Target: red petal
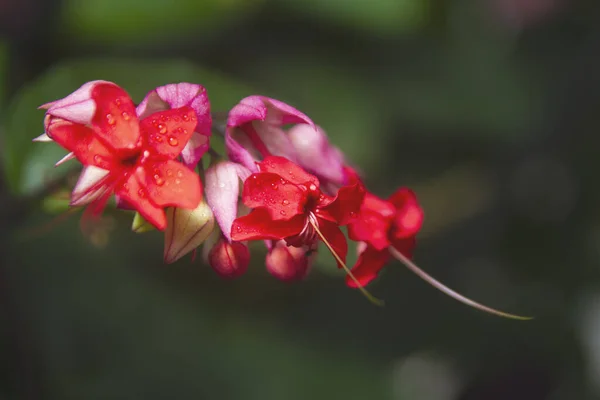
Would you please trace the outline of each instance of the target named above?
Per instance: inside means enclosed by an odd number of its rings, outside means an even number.
[[[91,165],[99,167],[103,169],[114,170],[119,167],[119,162],[114,155],[112,149],[104,145],[95,135],[93,130],[86,126],[70,122],[63,119],[50,116],[47,116],[45,122],[47,134],[60,145],[73,153],[80,162],[85,165]]]
[[[163,161],[154,161],[151,159],[143,164],[143,168],[138,168],[136,174],[143,186],[147,191],[149,199],[156,205],[161,207],[172,206],[188,209],[195,209],[199,204],[202,199],[202,188],[200,178],[197,174],[179,162],[171,160]]]
[[[160,230],[164,230],[167,224],[166,217],[164,210],[149,200],[148,196],[148,192],[144,186],[143,176],[143,168],[138,168],[135,174],[132,174],[128,180],[115,189],[116,194],[126,201],[146,219],[150,223]]]
[[[140,122],[140,128],[145,147],[152,152],[172,159],[178,156],[182,151],[193,134],[197,121],[197,117],[195,112],[189,105],[184,107],[173,109],[152,114]]]
[[[377,250],[370,246],[368,246],[360,255],[355,265],[351,271],[355,277],[362,286],[365,286],[373,280],[388,261],[390,257],[388,250]],[[357,286],[356,282],[348,276],[346,278],[346,284],[351,287],[356,288]]]
[[[231,231],[232,240],[236,241],[257,240],[279,240],[288,237],[298,235],[302,230],[304,226],[305,220],[304,216],[299,215],[289,220],[285,220],[273,221],[270,217],[268,211],[263,208],[259,208],[252,211],[247,215],[234,220]]]
[[[132,149],[136,148],[140,134],[139,129],[139,125],[134,104],[128,94],[121,88],[116,85],[109,83],[97,84],[92,91],[91,95],[95,102],[96,106],[96,112],[92,120],[92,125],[97,136],[114,149]]]
[[[355,219],[358,214],[365,195],[365,191],[364,186],[360,183],[357,183],[340,188],[335,199],[331,203],[319,209],[331,215],[337,224],[343,226]]]
[[[380,214],[369,210],[361,211],[357,219],[348,225],[348,233],[351,240],[366,242],[378,250],[386,249],[390,244],[388,237],[392,222],[391,218],[382,218]]]
[[[264,207],[269,213],[270,219],[277,220],[288,220],[293,217],[300,214],[304,214],[304,209],[308,196],[308,192],[273,173],[257,173],[250,176],[244,183],[242,198],[245,205],[251,208],[259,208]]]
[[[283,157],[275,156],[270,156],[265,158],[262,162],[258,163],[259,169],[262,172],[269,172],[274,173],[294,184],[299,185],[307,185],[305,186],[315,185],[318,189],[319,185],[319,182],[317,177],[308,173],[298,165]]]
[[[394,193],[389,199],[389,200],[397,209],[394,221],[394,231],[393,235],[398,239],[402,239],[416,235],[421,228],[423,223],[424,215],[423,211],[419,205],[415,194],[409,189],[405,188],[401,188]]]
[[[348,247],[346,238],[338,226],[338,225],[332,222],[319,218],[318,221],[319,229],[329,244],[333,249],[339,258],[345,263],[348,250]],[[343,266],[336,260],[340,269]]]

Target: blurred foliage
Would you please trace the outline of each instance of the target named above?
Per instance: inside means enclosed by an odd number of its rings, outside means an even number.
[[[121,398],[294,399],[522,400],[600,398],[595,383],[600,375],[597,289],[600,285],[596,178],[600,97],[598,23],[600,7],[594,0],[572,3],[547,0],[487,0],[483,2],[430,0],[327,1],[323,0],[219,1],[68,0],[43,4],[55,14],[33,13],[32,1],[0,3],[0,22],[20,24],[0,39],[0,98],[4,191],[0,193],[0,255],[0,343],[4,361],[0,366],[0,398],[89,399]],[[43,129],[43,113],[39,105],[62,97],[94,79],[112,80],[123,86],[137,103],[153,87],[181,80],[207,86],[213,111],[225,111],[246,95],[257,93],[276,97],[301,109],[315,120],[365,175],[370,189],[385,197],[401,184],[415,188],[426,210],[426,223],[415,257],[419,265],[450,286],[491,306],[538,317],[528,324],[496,319],[456,304],[392,262],[369,289],[386,300],[386,308],[375,308],[344,284],[331,256],[322,251],[313,272],[305,282],[287,285],[270,278],[264,268],[264,248],[256,243],[250,272],[237,281],[221,281],[202,260],[188,257],[166,268],[161,262],[163,239],[159,231],[137,236],[130,231],[133,213],[108,210],[91,232],[82,233],[77,223],[79,213],[64,213],[72,180],[31,203],[31,198],[69,170],[68,164],[53,168],[65,152],[52,143],[30,143]],[[350,263],[357,257],[351,245]],[[19,27],[31,27],[25,36]]]
[[[367,6],[363,0],[330,1],[312,0],[277,0],[296,12],[307,14],[307,16],[326,23],[362,30],[368,33],[382,35],[403,32],[409,32],[417,28],[421,28],[428,21],[431,14],[432,0],[371,0]]]
[[[169,0],[156,0],[143,2],[139,0],[66,0],[62,10],[62,17],[66,35],[74,35],[77,40],[112,43],[123,46],[130,46],[134,44],[147,44],[167,41],[200,28],[204,33],[227,23],[232,24],[241,17],[247,17],[253,8],[260,4],[262,0],[180,0],[175,4]]]

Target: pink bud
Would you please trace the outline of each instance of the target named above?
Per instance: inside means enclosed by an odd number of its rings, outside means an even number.
[[[293,281],[303,279],[307,274],[310,268],[310,264],[315,256],[306,254],[310,251],[306,247],[300,248],[286,245],[285,241],[278,241],[272,249],[268,253],[266,257],[266,269],[275,277],[284,281]]]
[[[218,275],[222,277],[231,279],[236,278],[244,274],[248,267],[250,259],[250,253],[247,245],[240,242],[230,242],[222,236],[214,246],[213,246],[208,255],[208,262]]]

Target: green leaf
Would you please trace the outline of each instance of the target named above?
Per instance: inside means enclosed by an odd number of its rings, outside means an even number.
[[[68,170],[68,166],[54,167],[54,163],[67,153],[54,143],[32,143],[31,140],[42,133],[44,112],[36,108],[41,104],[64,97],[88,81],[99,79],[113,81],[127,90],[135,101],[139,102],[147,92],[158,86],[174,82],[189,82],[200,83],[206,87],[210,97],[212,110],[228,110],[242,98],[252,93],[249,88],[215,72],[198,67],[188,62],[179,60],[153,61],[118,59],[85,59],[68,61],[54,67],[38,79],[25,87],[18,93],[9,106],[7,117],[5,141],[2,149],[5,165],[6,178],[12,192],[19,194],[26,194],[36,190],[48,180],[56,178]]]

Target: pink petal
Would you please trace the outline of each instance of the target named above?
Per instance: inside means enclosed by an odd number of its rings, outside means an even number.
[[[208,150],[210,146],[210,137],[205,135],[199,134],[198,132],[194,132],[191,137],[182,151],[180,155],[183,162],[188,168],[193,169],[198,164],[202,157]]]
[[[48,114],[65,119],[72,122],[83,124],[90,124],[96,110],[96,103],[92,96],[92,92],[97,85],[102,84],[117,85],[107,81],[97,80],[95,81],[87,82],[74,92],[62,99],[40,106],[41,109],[46,109]]]
[[[295,151],[298,163],[309,171],[321,178],[322,183],[331,182],[337,185],[343,185],[346,181],[344,170],[345,161],[342,153],[338,148],[331,145],[324,131],[319,126],[315,129],[314,125],[304,124],[299,124],[294,126],[288,131],[289,139],[293,146]]]
[[[237,215],[240,180],[244,182],[251,172],[241,165],[228,161],[222,161],[211,166],[206,170],[205,177],[205,192],[206,200],[212,210],[216,220],[224,236],[231,242],[231,227]]]
[[[73,206],[79,206],[88,204],[98,199],[107,192],[110,188],[108,184],[108,178],[110,171],[93,166],[84,167],[76,184],[73,190],[70,204]]]

